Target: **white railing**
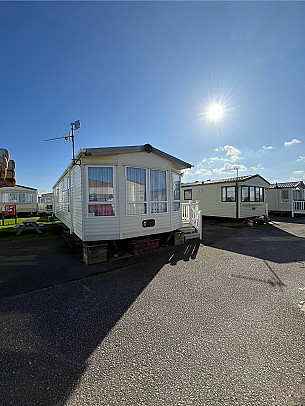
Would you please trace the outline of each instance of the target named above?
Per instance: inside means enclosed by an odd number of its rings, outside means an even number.
[[[199,208],[199,204],[198,202],[194,203],[190,202],[188,203],[181,203],[182,207],[182,222],[184,223],[188,223],[196,229],[200,236],[200,239],[202,239],[202,212]]]
[[[294,217],[294,214],[297,213],[301,214],[305,214],[305,201],[293,201],[292,204],[292,217]]]

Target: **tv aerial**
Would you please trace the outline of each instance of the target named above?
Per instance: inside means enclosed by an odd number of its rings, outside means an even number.
[[[52,139],[46,139],[42,141],[50,141],[54,140],[63,139],[67,141],[71,141],[72,142],[72,146],[73,164],[75,164],[75,159],[74,140],[74,130],[76,130],[80,128],[80,120],[76,120],[75,122],[71,123],[71,133],[69,130],[69,135],[64,136],[60,137],[50,138]]]

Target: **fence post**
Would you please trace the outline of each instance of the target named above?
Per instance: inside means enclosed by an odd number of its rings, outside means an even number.
[[[200,237],[200,241],[202,238],[202,212],[200,209],[199,214],[199,218],[198,225]]]
[[[294,217],[294,213],[295,207],[294,201],[292,201],[292,217]]]

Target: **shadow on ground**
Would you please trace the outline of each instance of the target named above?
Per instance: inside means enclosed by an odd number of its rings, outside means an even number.
[[[248,227],[240,223],[228,222],[218,222],[206,220],[203,224],[203,236],[202,243],[224,250],[277,263],[288,263],[300,261],[301,262],[305,261],[305,217],[286,218],[280,217],[281,218],[271,217],[271,224],[255,225],[252,227]]]
[[[136,299],[163,267],[166,264],[176,265],[180,261],[189,261],[196,258],[199,242],[185,244],[178,253],[171,250],[156,251],[154,260],[93,276],[88,276],[88,267],[81,263],[76,256],[61,252],[60,248],[62,241],[57,238],[35,240],[34,247],[30,240],[17,242],[12,249],[15,255],[4,255],[3,248],[1,254],[3,274],[16,268],[15,274],[10,281],[2,282],[1,294],[8,296],[8,292],[13,293],[13,285],[18,279],[17,292],[34,287],[34,281],[38,290],[28,294],[4,299],[1,302],[0,325],[1,363],[0,369],[2,384],[1,405],[25,405],[56,406],[63,405],[75,387],[87,367],[88,359]],[[65,271],[69,277],[79,279],[66,284]],[[46,289],[39,289],[45,284],[49,285],[52,280],[55,286]],[[31,278],[32,282],[27,282],[27,278]]]
[[[168,249],[157,251],[138,264],[93,276],[89,273],[98,273],[98,266],[87,267],[74,255],[61,249],[62,240],[56,236],[46,239],[17,241],[12,244],[0,244],[1,275],[0,290],[2,296],[0,320],[1,365],[0,369],[2,384],[1,405],[21,405],[59,406],[63,405],[75,388],[88,365],[92,353],[100,348],[102,342],[139,296],[167,263],[174,266],[180,261],[191,261],[196,258],[200,242],[183,245],[178,252]],[[204,228],[203,241],[216,248],[263,259],[268,267],[268,261],[282,263],[305,261],[305,239],[283,229],[272,225],[249,227],[211,225]],[[271,267],[268,272],[274,277],[259,282],[273,283],[281,288],[284,284]],[[32,289],[30,294],[8,297]],[[298,224],[302,228],[305,224],[296,219],[291,225]],[[235,274],[235,278],[245,278],[250,276]],[[47,289],[40,289],[45,286],[52,286]]]

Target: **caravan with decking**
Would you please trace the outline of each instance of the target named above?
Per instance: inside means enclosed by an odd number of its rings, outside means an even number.
[[[179,229],[182,225],[180,190],[180,181],[182,170],[191,167],[191,165],[150,145],[150,144],[136,146],[80,149],[74,160],[70,163],[53,187],[53,194],[54,214],[76,235],[83,241],[117,240],[168,232]]]
[[[270,185],[270,186],[266,191],[266,200],[268,204],[269,211],[282,214],[283,213],[289,213],[294,217],[295,214],[305,214],[305,185],[303,181],[299,181],[295,182],[278,182]]]
[[[241,219],[261,216],[265,214],[266,209],[265,190],[269,187],[270,183],[258,174],[254,175],[242,176],[238,177],[187,183],[182,184],[182,202],[198,202],[201,211],[203,216],[221,217]]]

